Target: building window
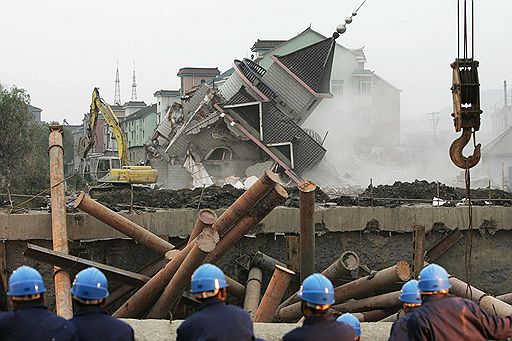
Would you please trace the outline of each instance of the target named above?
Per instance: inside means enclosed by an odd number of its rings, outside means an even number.
[[[232,158],[232,152],[229,148],[225,147],[217,147],[219,148],[215,148],[209,152],[205,158],[205,160],[231,160]]]
[[[372,94],[372,81],[370,80],[361,80],[360,83],[359,90],[359,94],[361,95],[368,96]]]
[[[314,99],[310,105],[309,105],[307,109],[308,111],[311,110],[311,109],[317,102],[316,98],[315,101]]]
[[[344,80],[331,80],[331,93],[334,95],[339,95],[343,94]]]
[[[369,129],[372,124],[372,116],[371,112],[366,112],[366,111],[360,113],[360,119],[361,129]]]

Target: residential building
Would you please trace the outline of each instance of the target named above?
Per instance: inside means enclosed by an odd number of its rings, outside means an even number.
[[[34,118],[37,122],[41,122],[41,115],[42,109],[29,104],[28,107],[28,111],[32,114]]]
[[[269,51],[286,42],[286,40],[262,40],[258,39],[253,45],[250,50],[254,53],[251,57],[251,59],[258,58]]]
[[[323,100],[309,117],[304,122],[300,122],[301,127],[309,129],[324,140],[324,146],[328,151],[326,157],[340,172],[344,172],[347,164],[347,158],[357,155],[364,156],[369,154],[372,158],[390,155],[386,151],[395,150],[400,144],[400,90],[370,70],[366,69],[365,65],[367,61],[363,48],[357,49],[349,49],[336,42],[329,87],[333,97]],[[264,51],[259,51],[255,61],[265,69],[270,70],[282,56],[323,40],[324,36],[310,28],[304,31],[286,42],[278,43],[274,48]],[[257,40],[253,47],[260,45]]]
[[[160,123],[161,120],[167,113],[173,102],[180,102],[180,90],[159,90],[154,93],[154,97],[156,98],[157,110],[157,123]]]
[[[130,164],[136,164],[142,160],[145,161],[146,157],[145,144],[151,141],[154,131],[157,126],[157,104],[153,104],[139,110],[123,119],[122,124],[124,130],[127,136],[128,144],[128,156]]]
[[[151,164],[159,170],[159,181],[168,188],[198,187],[222,182],[225,177],[234,176],[243,178],[252,175],[258,176],[277,162],[277,170],[285,178],[292,173],[300,175],[320,162],[326,152],[317,136],[301,128],[299,124],[307,119],[323,99],[331,96],[329,92],[330,76],[335,48],[335,38],[328,38],[275,58],[267,70],[249,59],[235,60],[233,70],[217,91],[206,83],[195,89],[188,100],[183,102],[182,106],[175,105],[170,119],[163,120],[157,129],[159,134],[157,148],[166,155],[169,161],[151,160]],[[205,98],[211,98],[215,92],[221,106],[240,127],[226,121],[225,114],[218,111],[209,102],[201,106]]]
[[[512,127],[508,127],[504,132],[482,148],[481,152],[482,158],[482,167],[485,171],[491,182],[491,187],[512,191]]]
[[[177,75],[180,79],[180,95],[183,96],[186,92],[194,87],[201,85],[210,81],[221,74],[218,68],[194,67],[186,67],[180,69]]]

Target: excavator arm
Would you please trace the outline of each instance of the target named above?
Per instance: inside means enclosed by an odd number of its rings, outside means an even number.
[[[95,131],[100,112],[109,126],[111,128],[118,146],[118,154],[121,161],[121,166],[128,166],[127,141],[126,135],[120,124],[119,120],[110,107],[100,96],[98,88],[94,88],[91,102],[88,123],[86,133],[80,140],[80,153],[83,159],[85,158],[94,145],[96,140]]]

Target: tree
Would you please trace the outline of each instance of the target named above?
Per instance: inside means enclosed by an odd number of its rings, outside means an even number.
[[[49,187],[49,163],[47,151],[48,145],[48,126],[35,121],[28,109],[30,102],[30,97],[25,90],[15,87],[7,89],[0,85],[0,188],[11,187],[13,192],[34,193],[43,189]]]

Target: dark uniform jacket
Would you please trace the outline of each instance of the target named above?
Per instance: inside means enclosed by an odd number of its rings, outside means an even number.
[[[4,312],[0,313],[0,340],[18,340],[22,341],[29,340],[54,341],[69,341],[67,340],[77,341],[78,339],[76,331],[73,325],[67,320],[52,313],[42,304],[40,300],[25,302],[18,302],[16,310],[11,312]]]
[[[254,340],[253,325],[249,314],[245,311],[238,307],[229,305],[217,298],[211,298],[203,302],[198,311],[193,314],[182,323],[177,331],[177,341],[195,340],[199,341],[203,340],[214,341],[214,340],[233,341]]]
[[[329,314],[324,316],[310,316],[305,319],[302,327],[296,328],[284,335],[283,341],[308,340],[317,340],[328,341],[332,340],[341,341],[353,341],[355,338],[354,330],[349,325],[339,322],[337,322],[334,316]]]
[[[407,324],[409,319],[411,315],[411,313],[407,313],[409,314],[404,315],[394,322],[393,323],[390,334],[389,341],[407,341],[409,340],[407,328]]]
[[[79,307],[74,316],[70,321],[76,329],[80,341],[115,341],[134,341],[134,331],[128,324],[109,315],[103,308],[96,306]]]
[[[447,297],[444,295],[434,295],[432,296],[427,296],[422,306],[414,311],[408,321],[407,327],[410,340],[457,340],[474,341],[494,339],[505,339],[512,336],[512,316],[504,318],[488,314],[479,308],[474,302],[464,299],[456,297]]]

